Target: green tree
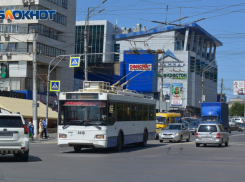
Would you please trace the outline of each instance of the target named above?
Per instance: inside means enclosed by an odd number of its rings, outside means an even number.
[[[233,106],[229,108],[229,116],[243,116],[244,114],[244,104],[240,103],[235,103],[232,105]]]

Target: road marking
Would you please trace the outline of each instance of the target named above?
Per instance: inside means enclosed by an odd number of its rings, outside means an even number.
[[[245,134],[240,134],[238,135],[231,135],[228,137],[239,136],[245,135]]]

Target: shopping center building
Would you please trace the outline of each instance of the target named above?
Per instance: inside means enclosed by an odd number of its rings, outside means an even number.
[[[173,110],[178,109],[188,111],[192,113],[200,113],[200,104],[202,97],[201,95],[202,91],[202,72],[204,77],[204,87],[203,87],[205,98],[205,102],[217,102],[217,83],[218,79],[217,77],[218,67],[216,59],[215,61],[216,49],[217,47],[222,46],[222,43],[204,29],[195,23],[194,23],[183,26],[174,26],[159,28],[148,31],[144,30],[142,31],[140,26],[137,31],[116,35],[114,36],[115,42],[121,52],[128,50],[133,50],[140,57],[139,50],[148,50],[149,54],[151,54],[150,50],[161,51],[165,51],[165,54],[158,54],[158,78],[157,83],[159,92],[163,91],[164,99],[170,102],[171,107]],[[146,79],[137,80],[139,85],[142,84],[146,84]],[[120,54],[119,62],[123,62],[125,54]],[[141,62],[145,64],[144,60]],[[137,64],[141,64],[138,61]]]

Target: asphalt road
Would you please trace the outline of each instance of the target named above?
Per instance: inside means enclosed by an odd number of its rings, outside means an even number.
[[[101,149],[91,150],[93,149],[84,149],[79,153],[75,153],[72,148],[59,148],[55,143],[55,139],[51,141],[30,143],[30,158],[29,162],[22,162],[10,155],[0,156],[0,181],[9,182],[36,182],[67,181],[71,182],[80,181],[98,181],[115,182],[125,181],[129,182],[134,181],[157,181],[178,182],[193,181],[202,182],[213,181],[217,182],[222,181],[244,181],[245,177],[244,169],[245,165],[245,132],[241,133],[237,132],[233,132],[230,136],[230,143],[229,147],[224,147],[220,148],[216,146],[196,147],[194,141],[193,135],[190,142],[176,143],[159,143],[157,140],[153,141],[149,141],[146,148],[139,148],[132,146],[125,146],[122,152],[118,153],[111,150]]]

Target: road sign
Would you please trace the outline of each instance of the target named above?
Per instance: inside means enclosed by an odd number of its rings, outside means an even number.
[[[52,80],[54,81],[50,81],[50,91],[54,91],[59,92],[60,90],[60,81]]]
[[[68,67],[80,67],[80,57],[71,57],[70,60],[70,66]]]

